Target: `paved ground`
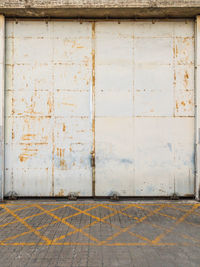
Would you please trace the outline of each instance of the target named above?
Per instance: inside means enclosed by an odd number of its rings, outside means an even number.
[[[194,202],[168,202],[164,201],[150,202],[131,202],[79,201],[75,202],[63,201],[46,202],[32,201],[15,201],[0,205],[0,267],[13,266],[49,266],[68,266],[72,266],[76,267],[81,266],[92,266],[90,267],[103,266],[107,267],[116,266],[124,267],[133,266],[145,267],[148,266],[200,266],[200,203]]]

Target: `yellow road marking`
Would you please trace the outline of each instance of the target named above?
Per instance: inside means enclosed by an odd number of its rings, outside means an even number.
[[[53,242],[55,242],[63,239],[68,236],[69,236],[78,232],[76,229],[75,231],[68,233],[59,237],[54,239]],[[88,224],[81,228],[79,229],[83,230],[89,227],[90,227],[96,223],[98,222],[96,221],[93,222]],[[84,210],[87,211],[94,209],[94,207],[89,207],[91,208]],[[65,220],[73,216],[69,216],[64,218],[63,219]],[[81,214],[81,212],[77,212],[79,213],[75,213],[77,214]],[[100,205],[96,206],[95,207],[95,208],[99,206]]]
[[[5,243],[7,241],[18,238],[19,237],[23,236],[27,234],[32,233],[32,231],[28,231],[26,232],[25,232],[18,234],[17,235],[6,238],[5,239],[0,241],[0,245],[2,243]],[[57,223],[57,221],[56,221],[49,223],[38,227],[34,229],[39,230],[40,230],[44,228]]]
[[[196,204],[192,207],[193,208],[188,211],[175,222],[174,225],[167,230],[162,233],[153,240],[152,243],[155,244],[159,242],[162,238],[164,238],[165,235],[168,234],[173,231],[176,226],[182,222],[192,213],[193,213],[194,210],[198,208],[198,206],[200,205]]]
[[[22,219],[25,220],[35,217],[45,214],[44,212],[42,212],[28,216]],[[11,224],[17,223],[20,221],[16,220],[15,221],[7,223],[3,225],[0,225],[0,227],[4,227]],[[63,206],[51,209],[50,211],[54,211],[64,207],[66,205],[63,205]],[[34,206],[33,204],[32,206]],[[7,211],[6,212],[7,214]]]
[[[91,235],[86,233],[82,230],[67,222],[63,219],[60,218],[49,211],[44,209],[45,208],[39,207],[41,206],[37,204],[36,206],[40,209],[44,211],[47,214],[51,216],[55,219],[65,224],[71,228],[78,231],[79,232],[80,232],[87,237],[93,241],[98,242],[99,242],[99,240],[95,238]]]
[[[160,211],[163,207],[163,205],[160,205],[160,207],[150,212],[145,216],[139,219],[134,223],[118,232],[106,239],[105,241],[101,242],[101,244],[105,244],[105,243],[110,241],[112,240],[122,233],[125,233],[126,232],[136,224],[139,223],[143,222],[143,221],[154,214],[155,214]]]
[[[44,236],[40,234],[41,233],[36,230],[25,221],[17,215],[11,210],[9,209],[5,206],[3,208],[14,217],[27,228],[36,235],[42,239],[48,244],[51,244],[51,240]]]
[[[178,243],[161,243],[160,240],[167,234],[174,230],[177,225],[185,220],[189,215],[193,214],[200,215],[200,214],[194,211],[200,206],[200,204],[185,203],[187,205],[192,206],[192,209],[186,210],[175,207],[173,207],[175,209],[181,210],[185,214],[178,219],[176,217],[160,212],[160,210],[166,207],[173,208],[170,204],[156,204],[148,203],[130,204],[104,203],[96,205],[87,203],[79,204],[41,204],[44,205],[57,205],[58,207],[49,210],[43,209],[40,205],[36,204],[28,204],[24,207],[16,209],[13,211],[5,206],[11,206],[13,204],[4,204],[0,205],[0,206],[4,208],[5,212],[1,213],[1,215],[7,213],[12,215],[16,220],[16,221],[0,225],[2,227],[18,222],[22,223],[30,231],[24,232],[19,234],[5,239],[0,241],[0,245],[25,245],[29,246],[34,245],[78,245],[82,245],[86,244],[96,246],[122,246],[120,245],[129,246],[137,246],[143,244],[144,246],[149,245],[159,246],[166,245],[175,245]],[[159,235],[152,241],[144,236],[138,234],[128,230],[136,224],[141,223],[147,218],[152,215],[157,213],[170,218],[176,220],[172,227],[168,228],[168,229],[149,222],[145,222],[155,227],[165,231]],[[100,241],[91,235],[83,231],[84,230],[100,222],[106,223],[119,231],[105,240],[104,241]],[[50,226],[48,225],[59,223],[57,222],[62,222],[74,230],[75,231],[70,232],[67,234],[51,240],[45,236],[42,235],[37,231],[43,228]],[[122,228],[109,222],[104,221],[117,214],[121,214],[136,220],[134,223],[125,228]],[[56,221],[40,226],[35,229],[26,222],[27,219],[38,216],[43,214],[47,214],[54,218]],[[84,214],[94,219],[92,223],[88,224],[81,228],[78,228],[64,220],[71,218],[76,216],[80,214]],[[136,243],[107,243],[123,232],[127,232],[132,235],[146,242]],[[86,236],[97,243],[88,243],[70,242],[58,243],[57,241],[78,232],[79,232]],[[6,243],[8,241],[30,233],[33,233],[38,236],[46,242],[37,243],[33,242],[28,243],[24,242]],[[31,215],[23,219],[18,216],[15,212],[21,210],[32,207],[36,207],[43,211],[39,213]],[[77,213],[61,218],[53,214],[52,211],[57,210],[64,207],[69,207],[73,209],[78,211]],[[100,218],[87,212],[98,207],[102,207],[114,212],[102,218]],[[141,218],[138,218],[124,212],[126,210],[130,208],[130,207],[134,207],[148,211],[149,213]],[[151,210],[142,206],[147,205],[159,206],[156,210]],[[84,205],[90,206],[91,207],[85,210],[81,210],[75,206]],[[192,240],[196,242],[200,242],[200,241],[184,234],[184,238]],[[119,210],[109,206],[115,205],[124,207]],[[183,245],[188,245],[188,243],[180,243]],[[192,223],[185,221],[187,223],[192,224]],[[186,205],[184,204],[180,203],[180,205]]]
[[[31,206],[27,206],[19,208],[14,210],[16,213],[16,211],[20,211],[26,209],[27,209],[33,206],[33,204],[29,205]],[[2,213],[0,213],[0,217],[3,215],[8,214],[8,212],[6,211]]]
[[[161,212],[156,213],[159,214],[159,215],[167,217],[171,219],[175,220],[178,218]],[[148,208],[146,208],[142,207],[140,208],[147,211],[152,211]],[[167,206],[162,207],[164,208]],[[165,203],[164,205],[166,205]]]
[[[200,244],[195,243],[195,244],[184,242],[182,243],[160,243],[156,244],[140,243],[122,243],[104,244],[103,246],[107,246],[111,247],[120,246],[152,246],[156,247],[161,246],[178,246],[176,245],[185,246],[192,246],[197,247],[195,246],[200,246]],[[69,242],[65,242],[63,243],[52,243],[51,246],[102,246],[96,243],[83,243]],[[31,242],[29,243],[24,242],[20,243],[16,243],[18,242],[14,243],[0,244],[0,246],[36,246],[34,245],[41,246],[50,246],[45,243],[40,242],[40,243]]]
[[[109,209],[118,213],[115,214],[121,214],[126,216],[130,218],[138,219],[138,217],[135,217],[126,213],[122,212],[124,211],[119,210],[119,211],[115,209],[108,206],[108,207],[105,205],[100,205],[103,207],[107,209]],[[130,209],[129,208],[133,206],[131,205],[129,206],[128,206],[122,210]]]

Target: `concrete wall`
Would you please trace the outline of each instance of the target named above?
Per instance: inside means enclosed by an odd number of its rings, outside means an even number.
[[[95,1],[89,0],[18,0],[0,0],[0,12],[7,16],[38,17],[68,17],[75,18],[73,17],[90,18],[130,18],[153,17],[192,17],[200,13],[200,0],[192,0],[194,1],[186,0],[126,0],[122,1],[106,0],[97,0]]]
[[[5,55],[5,45],[4,47],[5,39],[5,21],[4,16],[0,15],[0,201],[2,197],[3,199],[4,183],[4,77],[5,71],[4,73],[5,67],[4,69],[5,61],[4,63]]]

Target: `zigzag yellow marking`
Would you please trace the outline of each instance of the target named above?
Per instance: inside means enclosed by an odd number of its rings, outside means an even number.
[[[14,210],[16,213],[16,211],[20,211],[26,209],[27,209],[33,206],[33,204],[29,205],[31,206],[27,206],[19,208]],[[6,210],[5,212],[1,213],[0,212],[0,216],[4,215],[8,213]],[[2,206],[6,204],[2,204],[1,206]]]
[[[68,233],[59,237],[54,239],[53,242],[55,242],[63,239],[68,236],[69,236],[78,232],[76,229],[75,231]],[[83,230],[88,228],[89,227],[90,227],[96,223],[98,222],[95,221],[93,222],[88,224],[81,228],[79,229]],[[84,210],[87,211],[91,210],[97,207],[99,206],[94,206],[96,207],[89,207],[91,208]],[[65,220],[69,218],[73,217],[73,215],[69,216],[68,216],[64,218],[63,219]],[[79,212],[75,214],[77,214],[78,215],[82,213],[80,212]]]
[[[28,216],[22,219],[25,220],[35,217],[45,214],[44,212],[42,212]],[[17,223],[20,221],[16,220],[15,221],[7,223],[3,225],[0,225],[0,227],[4,227],[9,225],[12,224]],[[65,206],[65,205],[60,206],[62,207],[58,207],[50,210],[50,211],[54,211],[59,209]],[[32,205],[33,208],[35,205]],[[6,212],[7,214],[7,211]]]
[[[161,210],[164,206],[165,205],[160,205],[160,207],[150,212],[145,216],[139,219],[134,223],[118,232],[113,235],[109,237],[104,241],[101,242],[101,244],[104,244],[112,240],[122,233],[125,233],[126,232],[136,224],[139,223],[143,222],[143,221],[154,214],[155,214]]]
[[[99,242],[99,240],[95,238],[91,235],[86,233],[80,229],[79,229],[73,225],[69,223],[57,216],[47,210],[43,209],[45,208],[39,207],[41,206],[37,204],[36,206],[40,209],[44,211],[44,212],[52,217],[57,220],[63,223],[71,228],[75,230],[77,230],[77,232],[80,232],[87,237],[93,241],[98,242]]]
[[[107,209],[109,209],[116,212],[116,214],[121,214],[126,216],[130,218],[138,219],[138,218],[123,212],[120,210],[119,211],[115,209],[108,206],[107,208],[106,205],[100,205],[103,207]],[[122,210],[130,209],[129,208],[133,206],[131,205],[129,206],[128,206]]]
[[[116,226],[104,221],[106,219],[107,219],[112,216],[118,213],[117,212],[117,211],[113,213],[108,215],[103,218],[96,217],[100,220],[98,220],[86,225],[82,228],[81,228],[82,230],[87,229],[87,228],[92,226],[98,223],[99,222],[103,222],[112,226],[116,228],[118,226]],[[73,231],[75,232],[71,232],[65,235],[59,237],[53,240],[55,242],[65,238],[66,237],[71,235],[77,232],[78,231]],[[100,203],[98,206],[92,207],[88,209],[85,210],[85,212],[86,212],[93,209],[98,207],[102,205]],[[128,206],[122,209],[123,210],[124,210],[128,208]],[[89,216],[91,217],[92,216],[89,212],[88,215]],[[80,210],[80,213],[82,213],[82,210]],[[65,217],[64,219],[66,219]]]
[[[26,226],[29,230],[29,231],[10,237],[0,241],[0,245],[4,246],[9,245],[17,246],[20,245],[28,246],[39,245],[75,245],[110,246],[145,246],[149,245],[158,246],[173,245],[177,245],[177,243],[158,243],[165,235],[169,233],[180,223],[184,221],[189,224],[193,224],[184,220],[192,214],[200,215],[198,212],[194,212],[200,205],[200,204],[192,204],[188,203],[184,204],[184,205],[193,206],[193,208],[189,210],[186,210],[171,206],[171,204],[157,204],[153,203],[137,204],[125,204],[109,203],[96,205],[87,203],[79,204],[65,204],[61,205],[55,204],[49,203],[51,204],[42,204],[45,205],[55,205],[59,206],[50,210],[46,210],[39,206],[43,212],[36,214],[31,215],[23,219],[18,216],[15,212],[21,210],[32,207],[39,207],[35,204],[28,205],[24,207],[17,209],[13,211],[7,208],[5,204],[0,205],[2,207],[6,210],[3,214],[9,213],[17,220],[0,226],[1,227],[18,222],[19,222]],[[175,224],[169,228],[162,227],[152,223],[146,222],[154,227],[161,229],[165,231],[159,235],[152,241],[145,237],[129,231],[129,229],[135,225],[135,224],[143,222],[147,217],[151,216],[156,213],[170,218],[176,220]],[[60,237],[56,238],[53,240],[48,239],[46,236],[38,235],[37,231],[50,225],[57,223],[61,221],[68,226],[75,230]],[[100,241],[92,236],[83,231],[88,228],[100,222],[106,223],[119,231],[110,237],[103,241]],[[55,216],[55,221],[51,223],[40,226],[35,229],[24,221],[30,218],[38,216],[43,214],[47,214],[51,216]],[[118,226],[106,221],[105,220],[117,214],[121,214],[136,220],[133,224],[125,228],[121,228]],[[78,215],[80,214],[84,214],[96,220],[80,229],[71,224],[67,222],[62,221]],[[64,238],[77,232],[81,232],[84,235],[90,238],[92,237],[96,243],[90,243],[68,242],[61,243],[55,242]],[[123,232],[128,232],[128,233],[141,239],[147,242],[135,243],[107,243],[111,240]],[[41,242],[37,243],[33,242],[28,243],[24,242],[7,243],[5,242],[27,234],[32,232],[44,240],[45,242]],[[72,215],[67,216],[61,219],[61,218],[51,213],[53,211],[64,207],[69,207],[73,209],[79,211]],[[135,207],[139,209],[147,210],[150,213],[140,219],[124,212],[122,212],[131,207]],[[96,208],[100,206],[106,208],[114,212],[102,218],[100,218],[87,212],[90,210]],[[180,210],[185,214],[178,219],[176,217],[168,215],[159,211],[165,207],[168,207]],[[89,209],[81,210],[75,206],[77,205],[84,205],[91,206]],[[159,206],[159,208],[153,211],[143,206],[144,206],[150,205]],[[196,242],[200,242],[200,241],[186,235],[182,235],[185,239],[190,239]],[[125,206],[123,209],[117,210],[111,206]],[[184,242],[180,245],[192,245]],[[10,206],[18,204],[7,204]],[[179,205],[183,205],[182,203]],[[200,246],[200,244],[196,245]]]
[[[19,237],[23,236],[27,234],[32,233],[32,231],[29,231],[25,232],[18,234],[17,235],[6,238],[4,240],[0,241],[1,244],[1,242],[4,243],[7,241],[18,238]],[[40,230],[56,223],[58,222],[56,221],[54,221],[54,222],[43,225],[36,228],[34,229],[39,230]]]
[[[196,204],[192,207],[192,209],[188,211],[175,222],[174,225],[167,230],[162,233],[158,236],[152,241],[153,244],[157,244],[160,240],[164,238],[164,235],[165,237],[167,233],[168,234],[173,231],[176,226],[182,222],[192,213],[193,213],[194,210],[198,208],[198,206],[200,205]]]
[[[36,230],[25,221],[17,215],[11,210],[9,209],[5,206],[3,208],[14,217],[22,224],[32,232],[39,237],[45,241],[46,241],[47,244],[51,244],[51,240],[44,236],[40,234],[41,233]]]

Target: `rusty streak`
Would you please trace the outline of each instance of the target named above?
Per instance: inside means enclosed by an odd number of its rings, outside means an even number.
[[[94,198],[95,194],[95,22],[92,22],[92,106],[93,104],[92,112],[92,133],[93,137],[92,152],[91,154],[92,158],[92,195]]]

